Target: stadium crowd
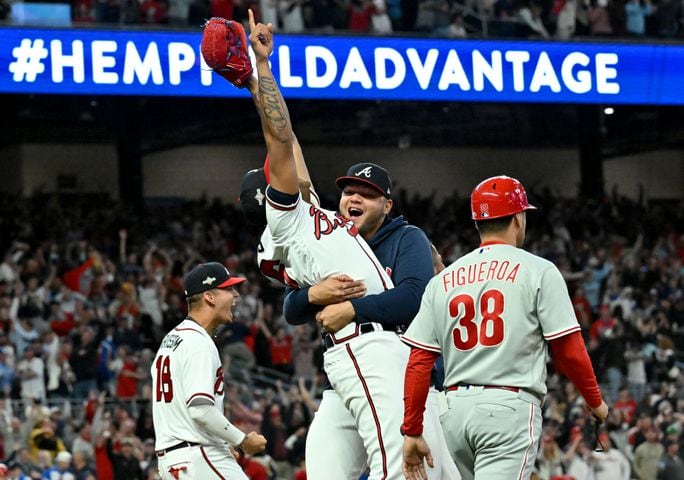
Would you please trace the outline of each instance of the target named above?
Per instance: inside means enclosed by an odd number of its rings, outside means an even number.
[[[320,0],[70,0],[74,24],[104,23],[130,26],[139,25],[170,25],[174,27],[199,27],[206,19],[215,16],[246,22],[247,9],[251,8],[264,23],[271,22],[279,31],[287,33],[343,33],[384,35],[401,34],[455,38],[478,37],[556,38],[565,39],[577,36],[616,37],[658,37],[668,39],[681,38],[684,33],[684,6],[681,0]],[[13,0],[0,0],[0,20],[8,18]]]
[[[247,227],[235,205],[206,199],[135,212],[108,198],[37,195],[30,198],[0,197],[0,246],[5,253],[0,268],[0,457],[9,470],[9,479],[157,479],[150,405],[150,363],[163,334],[184,318],[185,306],[181,286],[183,272],[196,263],[217,259],[250,280],[242,287],[234,322],[216,334],[226,373],[226,415],[243,431],[257,430],[269,439],[266,454],[254,457],[242,456],[240,462],[251,479],[304,479],[304,440],[326,381],[321,371],[322,351],[316,326],[288,326],[281,315],[283,292],[270,286],[256,271],[258,232]],[[549,393],[544,409],[544,431],[537,463],[538,479],[684,479],[683,453],[678,451],[684,428],[684,273],[684,204],[635,201],[613,193],[600,199],[562,199],[547,191],[531,191],[530,198],[542,211],[528,216],[527,249],[556,263],[565,276],[602,390],[612,410],[607,424],[596,430],[573,386],[549,367]],[[477,245],[477,236],[469,217],[469,203],[457,195],[441,200],[399,192],[394,211],[423,228],[448,263]],[[606,452],[593,452],[600,442]]]

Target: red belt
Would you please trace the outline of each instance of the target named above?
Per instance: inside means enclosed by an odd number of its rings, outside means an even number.
[[[461,388],[467,389],[470,387],[482,387],[485,389],[499,389],[511,391],[517,393],[521,390],[517,387],[504,386],[482,385],[478,385],[459,384],[446,387],[446,391],[455,391]]]

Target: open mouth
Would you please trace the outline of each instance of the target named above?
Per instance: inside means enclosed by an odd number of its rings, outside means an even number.
[[[364,212],[362,210],[353,207],[348,209],[348,217],[352,219],[360,217]]]

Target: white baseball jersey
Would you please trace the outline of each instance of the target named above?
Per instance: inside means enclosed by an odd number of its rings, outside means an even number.
[[[335,212],[317,207],[302,201],[301,195],[292,203],[288,205],[279,204],[271,198],[271,187],[267,191],[267,212],[268,228],[263,234],[270,231],[271,241],[268,248],[272,249],[270,257],[279,260],[279,264],[286,269],[287,274],[286,281],[301,287],[313,285],[332,275],[345,273],[354,279],[363,281],[369,294],[380,293],[393,287],[393,283],[369,246],[358,232],[354,224]]]
[[[261,236],[257,251],[257,258],[260,271],[265,276],[277,286],[295,288],[299,288],[299,285],[292,279],[292,275],[298,276],[292,272],[292,267],[286,268],[281,260],[286,257],[281,247],[274,245],[270,227],[266,226]],[[320,200],[312,186],[309,191],[310,204],[316,207],[320,207]]]
[[[551,262],[508,244],[488,243],[462,257],[430,281],[423,296],[420,310],[402,338],[408,345],[443,354],[445,366],[445,385],[468,384],[518,387],[541,396],[546,393],[546,340],[551,340],[580,330],[569,298],[566,285],[558,269]]]
[[[151,368],[152,382],[152,409],[156,438],[155,449],[160,451],[184,441],[198,443],[204,445],[219,445],[227,443],[222,439],[200,430],[190,415],[188,407],[192,400],[199,397],[209,399],[223,416],[224,385],[222,368],[218,351],[210,335],[197,323],[187,318],[167,334],[162,341]]]

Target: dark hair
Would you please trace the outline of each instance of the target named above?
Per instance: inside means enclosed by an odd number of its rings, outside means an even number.
[[[500,233],[506,230],[510,225],[514,216],[515,215],[509,215],[507,216],[501,217],[493,219],[483,220],[479,220],[475,221],[478,230],[482,235],[487,234],[496,233]]]

